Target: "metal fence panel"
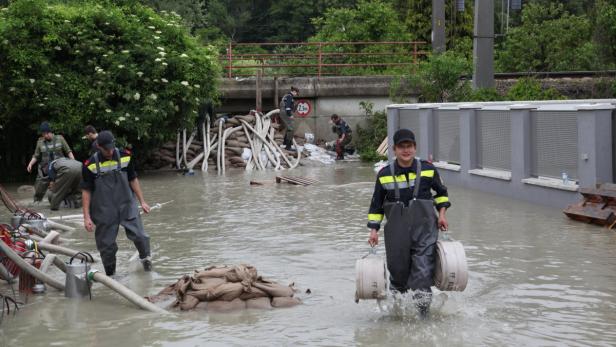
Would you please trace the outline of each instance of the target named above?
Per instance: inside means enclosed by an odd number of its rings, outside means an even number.
[[[477,111],[477,163],[480,168],[487,168],[511,171],[511,119],[509,111]]]
[[[421,135],[420,132],[420,121],[419,110],[404,109],[400,109],[399,114],[400,116],[399,121],[399,125],[400,129],[405,128],[410,129],[415,135],[416,143],[419,144]]]
[[[531,130],[532,152],[533,152],[531,174],[534,176],[543,176],[548,177],[561,178],[563,172],[567,173],[569,179],[573,180],[577,179],[578,137],[577,117],[575,112],[557,111],[533,111],[531,114]]]
[[[436,160],[443,161],[456,164],[460,164],[460,118],[459,111],[455,110],[434,110],[435,120],[435,129],[436,137],[435,141],[436,151]]]

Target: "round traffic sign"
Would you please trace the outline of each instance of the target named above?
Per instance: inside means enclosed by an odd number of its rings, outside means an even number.
[[[299,117],[306,117],[310,114],[311,110],[311,105],[310,101],[305,99],[302,99],[297,101],[297,103],[296,112]]]

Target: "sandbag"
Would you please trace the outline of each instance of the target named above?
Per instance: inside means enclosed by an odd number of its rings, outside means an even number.
[[[255,298],[249,299],[245,301],[246,307],[248,309],[272,309],[272,306],[271,301],[269,297],[258,297],[260,298]]]
[[[196,291],[203,290],[211,289],[221,284],[226,283],[226,281],[224,278],[212,277],[204,277],[199,280],[195,281],[191,284],[191,288]]]
[[[248,165],[244,162],[240,163],[232,163],[233,166],[237,168],[243,168],[247,166]]]
[[[264,282],[256,282],[252,285],[255,287],[262,290],[272,297],[292,297],[294,293],[293,287],[281,285],[276,283]]]
[[[213,291],[219,300],[227,301],[231,301],[239,298],[243,291],[245,287],[240,283],[228,283],[217,286]]]
[[[246,308],[246,303],[240,299],[236,299],[231,301],[220,301],[220,300],[208,302],[205,306],[206,310],[213,312],[229,312],[231,311],[242,310]]]
[[[229,159],[232,164],[238,164],[246,162],[241,157],[233,156],[235,157],[230,157]]]
[[[272,307],[281,308],[292,307],[302,303],[301,302],[298,298],[290,297],[274,297],[271,302]]]
[[[254,123],[256,120],[255,116],[251,115],[245,115],[241,116],[235,116],[234,118],[238,120],[243,120],[249,123]]]
[[[226,146],[229,147],[235,147],[246,148],[250,147],[249,143],[247,141],[243,142],[236,140],[229,140],[229,138],[226,142]]]
[[[199,304],[200,300],[197,298],[191,295],[184,295],[184,301],[180,302],[179,306],[181,310],[190,310],[194,308]]]
[[[253,286],[248,290],[250,291],[245,291],[240,295],[240,299],[244,300],[248,300],[250,299],[268,297],[269,299],[269,295],[265,292],[264,291]]]
[[[241,147],[237,147],[227,146],[226,148],[225,146],[225,151],[230,151],[236,155],[234,156],[241,156],[242,152],[243,152],[243,148]]]
[[[227,266],[215,267],[217,266],[213,266],[201,271],[195,271],[194,277],[197,279],[211,277],[215,277],[224,278],[227,272],[232,270],[232,268]]]

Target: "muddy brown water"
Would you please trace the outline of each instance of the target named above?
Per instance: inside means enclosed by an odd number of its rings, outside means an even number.
[[[374,173],[371,166],[356,163],[321,167],[306,167],[295,170],[291,174],[317,177],[321,183],[308,187],[278,185],[250,187],[249,180],[273,180],[275,173],[231,171],[224,178],[213,173],[187,177],[173,173],[147,174],[140,179],[149,203],[175,201],[143,218],[146,229],[151,235],[155,272],[146,274],[128,260],[135,250],[121,231],[119,238],[119,281],[142,295],[150,295],[194,269],[213,264],[246,262],[256,266],[260,273],[284,283],[293,282],[302,290],[311,289],[312,295],[303,294],[304,304],[295,308],[220,314],[193,312],[164,316],[138,310],[123,299],[100,285],[93,286],[93,301],[69,300],[50,287],[45,295],[20,297],[28,302],[15,316],[5,317],[0,326],[0,346],[120,346],[285,345],[333,346],[366,345],[396,346],[420,344],[424,346],[612,346],[616,341],[616,232],[567,220],[559,209],[544,207],[453,186],[449,187],[453,205],[448,214],[453,236],[464,243],[470,268],[469,286],[463,293],[441,293],[436,296],[430,320],[419,321],[412,315],[379,310],[375,302],[354,303],[355,260],[367,252],[366,214],[373,187]],[[95,252],[93,236],[80,230],[64,235],[67,246]],[[10,288],[0,283],[0,292],[10,295]],[[61,210],[60,214],[73,214],[75,210]],[[383,241],[378,249],[383,254]]]

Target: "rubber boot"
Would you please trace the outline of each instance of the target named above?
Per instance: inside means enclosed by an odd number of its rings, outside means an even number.
[[[114,263],[110,264],[108,264],[104,265],[105,272],[107,276],[113,276],[115,273],[116,264]]]

